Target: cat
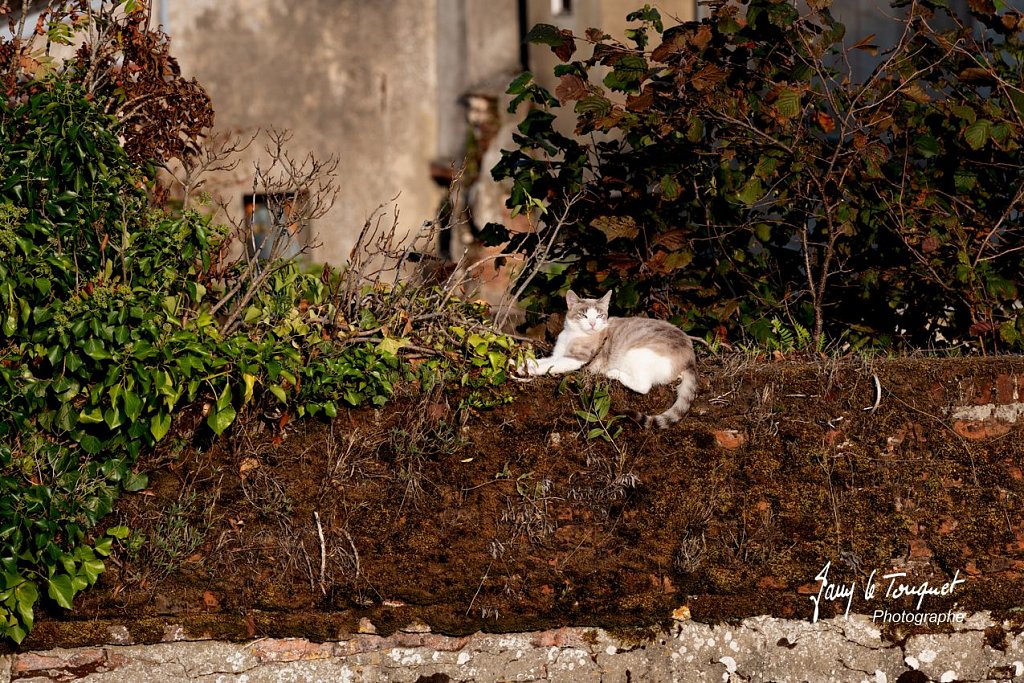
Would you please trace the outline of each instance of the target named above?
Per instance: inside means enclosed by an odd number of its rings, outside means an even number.
[[[652,387],[679,381],[676,400],[669,409],[658,415],[634,415],[644,427],[665,428],[679,421],[688,411],[696,394],[698,383],[696,360],[691,340],[687,334],[667,321],[637,317],[609,317],[608,312],[612,291],[607,292],[601,299],[581,298],[571,290],[565,295],[568,309],[563,327],[550,357],[528,360],[522,370],[529,375],[560,374],[574,371],[584,367],[591,372],[616,380],[637,393],[647,394]]]

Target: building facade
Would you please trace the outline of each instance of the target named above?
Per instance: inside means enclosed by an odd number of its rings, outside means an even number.
[[[410,233],[435,216],[446,191],[438,169],[459,167],[467,154],[484,152],[467,148],[467,133],[476,131],[467,122],[467,94],[491,99],[491,112],[503,118],[501,95],[510,79],[526,67],[553,90],[555,57],[546,46],[524,45],[523,36],[535,23],[551,23],[582,35],[588,27],[599,27],[614,36],[623,36],[627,14],[644,3],[639,0],[237,0],[154,0],[156,15],[172,39],[172,50],[187,76],[196,76],[213,97],[217,133],[245,136],[258,129],[274,128],[291,132],[289,146],[292,156],[338,157],[338,198],[329,213],[303,229],[302,239],[322,244],[311,256],[312,261],[339,264],[347,259],[363,223],[375,208],[394,199],[401,231]],[[214,174],[204,187],[238,215],[260,216],[261,187],[255,182],[255,163],[267,161],[260,141],[248,148],[236,169]],[[844,0],[833,3],[832,12],[848,25],[847,40],[875,33],[880,46],[896,41],[900,24],[888,0]],[[651,0],[668,25],[702,16],[708,9],[698,0]],[[853,65],[856,71],[869,72],[871,63]]]
[[[431,165],[459,165],[466,150],[467,126],[464,94],[471,92],[499,93],[527,63],[540,77],[551,72],[551,55],[545,46],[524,48],[521,37],[537,22],[553,23],[580,32],[593,25],[621,35],[627,13],[635,8],[635,0],[306,0],[285,3],[271,0],[155,0],[155,13],[171,38],[172,50],[186,76],[195,76],[211,95],[216,113],[216,133],[247,136],[258,129],[274,128],[291,132],[289,147],[292,156],[338,157],[337,182],[340,191],[331,212],[304,228],[305,238],[322,244],[310,257],[316,262],[344,263],[367,216],[379,205],[394,199],[401,231],[414,231],[434,216],[446,191],[430,174]],[[261,141],[247,149],[235,170],[214,173],[203,187],[239,215],[259,212],[260,189],[254,169],[256,162],[268,163]],[[667,16],[685,20],[695,17],[696,0],[653,3]]]

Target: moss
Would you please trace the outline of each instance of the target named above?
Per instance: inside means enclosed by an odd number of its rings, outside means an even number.
[[[467,443],[457,454],[439,450],[416,460],[421,487],[413,496],[390,434],[413,414],[425,414],[414,394],[381,411],[349,411],[335,424],[300,422],[280,443],[242,424],[234,442],[259,453],[266,487],[278,487],[292,504],[289,514],[262,510],[248,501],[237,473],[241,456],[227,440],[179,453],[173,472],[162,468],[151,473],[151,495],[124,498],[117,514],[142,534],[181,493],[183,480],[212,503],[210,530],[199,549],[201,560],[162,577],[129,556],[86,597],[90,618],[124,620],[136,640],[160,640],[164,623],[184,623],[190,632],[226,638],[291,635],[329,640],[354,629],[364,615],[386,636],[419,618],[440,633],[529,631],[571,625],[624,629],[662,622],[683,602],[699,621],[725,621],[763,614],[806,620],[810,616],[808,596],[796,592],[830,560],[841,576],[888,569],[905,558],[913,538],[923,539],[934,554],[915,570],[932,577],[962,571],[973,560],[981,573],[957,591],[958,609],[996,609],[1016,602],[1023,585],[1018,573],[1024,554],[1014,543],[1024,511],[1024,483],[1013,478],[1011,467],[1021,467],[1024,451],[1018,434],[986,442],[966,442],[951,432],[943,416],[968,376],[983,384],[1004,371],[1024,375],[1024,361],[895,359],[872,364],[886,392],[876,412],[861,410],[874,402],[874,386],[857,362],[752,364],[739,376],[710,366],[702,369],[711,384],[689,417],[668,431],[652,433],[629,427],[615,445],[588,442],[579,429],[571,399],[556,394],[558,380],[538,380],[520,389],[518,402],[473,416],[459,436]],[[47,645],[107,638],[103,629],[75,625],[67,613],[43,614],[34,636]],[[713,433],[722,428],[742,429],[750,440],[735,452],[717,447]],[[685,538],[704,542],[697,566],[678,566],[678,554]],[[531,536],[517,516],[530,511],[549,529]],[[219,612],[202,614],[205,589],[220,596]],[[612,406],[632,406],[629,392],[612,386]],[[615,488],[615,477],[629,472],[640,485]],[[752,427],[751,409],[777,424]],[[447,408],[435,417],[451,425],[458,418]],[[551,481],[549,495],[535,495],[537,482]],[[766,385],[775,389],[767,409],[760,404]],[[707,396],[728,396],[726,403],[707,404]],[[557,448],[548,441],[552,431],[562,434]],[[958,524],[940,532],[944,519]]]

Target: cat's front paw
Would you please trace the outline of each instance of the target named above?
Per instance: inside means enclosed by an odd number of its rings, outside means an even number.
[[[538,364],[535,359],[530,358],[520,361],[510,358],[508,364],[510,371],[509,377],[514,380],[522,382],[530,381],[530,378],[538,373]]]
[[[521,376],[533,376],[541,374],[541,366],[537,359],[529,358],[516,367],[516,373]]]

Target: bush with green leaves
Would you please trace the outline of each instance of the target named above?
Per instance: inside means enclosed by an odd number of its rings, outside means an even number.
[[[38,602],[45,595],[55,604],[70,609],[76,594],[95,583],[114,544],[130,536],[123,526],[101,526],[121,492],[142,490],[148,484],[139,459],[172,433],[188,439],[196,429],[221,436],[242,414],[335,417],[342,406],[383,405],[401,380],[430,377],[449,386],[487,392],[502,384],[514,343],[483,324],[484,310],[435,287],[406,282],[389,286],[359,284],[357,274],[335,271],[307,272],[294,262],[227,261],[230,231],[196,210],[172,212],[150,206],[152,166],[132,158],[120,143],[123,120],[108,113],[102,98],[87,90],[78,71],[69,68],[37,79],[22,73],[9,98],[0,101],[0,635],[20,643],[32,627]],[[237,309],[240,318],[227,325],[223,313]],[[416,366],[404,359],[408,351],[421,357]]]
[[[853,82],[845,66],[850,53],[877,51],[868,38],[844,40],[846,28],[832,17],[826,0],[802,14],[787,0],[749,0],[718,4],[707,19],[665,28],[658,12],[648,7],[632,13],[624,42],[591,28],[582,37],[549,25],[536,26],[527,38],[550,47],[563,63],[554,69],[560,83],[552,95],[527,72],[510,84],[513,105],[532,104],[515,138],[520,148],[507,152],[493,173],[515,181],[511,204],[519,211],[542,205],[539,234],[513,238],[506,249],[529,252],[550,243],[551,268],[531,282],[525,304],[534,311],[554,310],[568,287],[591,292],[616,289],[615,306],[625,312],[647,311],[723,338],[769,338],[776,317],[811,330],[816,345],[843,337],[853,344],[909,347],[965,343],[979,349],[1020,349],[1024,340],[1024,317],[1017,302],[1022,283],[1018,254],[1024,246],[1024,169],[1018,161],[1024,133],[1024,15],[1000,2],[971,0],[969,22],[953,15],[940,0],[897,0],[907,14],[903,38],[882,51],[870,76]],[[577,136],[562,134],[554,113],[566,106]],[[496,242],[508,236],[492,225],[486,233]],[[577,58],[579,42],[590,44],[589,52]]]

